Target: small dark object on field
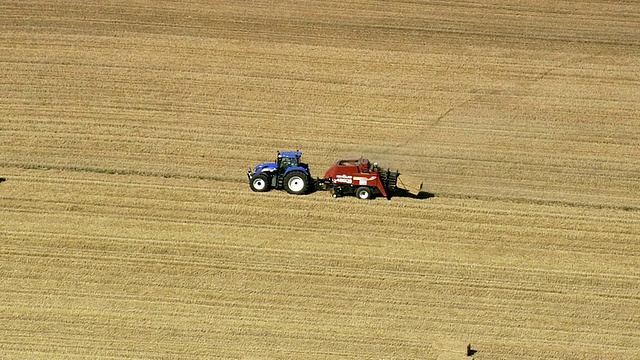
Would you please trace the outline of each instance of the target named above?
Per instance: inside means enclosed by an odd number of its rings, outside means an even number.
[[[1,183],[6,181],[6,178],[0,177],[0,183]]]
[[[478,351],[472,349],[470,343],[467,347],[467,356],[471,357],[472,356]]]

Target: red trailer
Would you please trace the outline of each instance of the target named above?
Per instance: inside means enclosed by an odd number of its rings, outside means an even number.
[[[379,168],[377,163],[371,164],[368,159],[360,159],[351,160],[340,160],[326,172],[323,179],[318,180],[318,189],[331,191],[333,197],[339,197],[347,195],[354,195],[361,199],[371,199],[379,195],[390,198],[392,191],[396,189],[399,173],[388,170],[384,170]]]

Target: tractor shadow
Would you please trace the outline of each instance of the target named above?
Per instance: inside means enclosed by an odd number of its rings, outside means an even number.
[[[410,193],[409,190],[396,188],[391,194],[390,198],[396,197],[405,198],[417,199],[421,200],[433,198],[435,197],[435,194],[430,192],[422,191],[417,194]]]

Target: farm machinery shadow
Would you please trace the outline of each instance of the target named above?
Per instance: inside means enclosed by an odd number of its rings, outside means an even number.
[[[388,199],[397,198],[407,198],[419,200],[423,200],[433,198],[436,196],[434,193],[423,191],[418,192],[420,193],[413,193],[406,189],[396,188],[387,195],[389,195]],[[311,187],[303,194],[300,196],[308,196],[319,192],[323,192],[323,190],[315,187]]]
[[[408,198],[422,200],[433,198],[436,196],[434,193],[423,191],[421,191],[417,193],[413,193],[406,189],[398,188],[397,188],[391,193],[389,198],[399,197],[400,198]]]

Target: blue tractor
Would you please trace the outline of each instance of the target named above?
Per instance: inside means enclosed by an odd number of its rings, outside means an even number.
[[[278,152],[276,162],[259,164],[247,173],[251,190],[258,192],[265,192],[271,189],[283,189],[292,194],[302,194],[307,193],[312,186],[312,180],[309,168],[307,164],[301,162],[302,153],[299,151],[291,151],[287,152]]]

